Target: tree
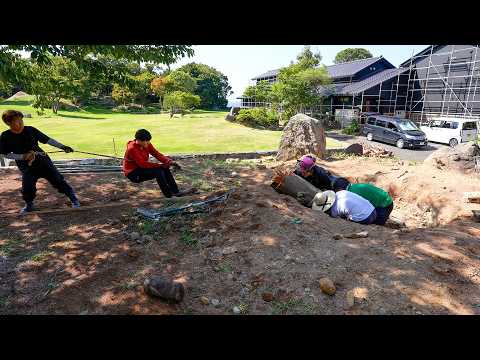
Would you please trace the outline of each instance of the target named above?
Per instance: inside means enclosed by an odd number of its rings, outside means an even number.
[[[256,102],[270,102],[272,99],[272,95],[271,86],[268,81],[264,80],[259,82],[254,86],[248,86],[245,90],[243,95],[246,97],[250,98],[255,99]]]
[[[272,93],[271,97],[273,104],[282,105],[285,111],[284,115],[289,118],[298,112],[302,112],[306,109],[321,103],[322,97],[319,92],[319,87],[330,83],[328,72],[324,66],[318,66],[321,58],[319,54],[313,55],[307,46],[302,53],[297,58],[297,62],[279,70],[278,81],[272,85]]]
[[[200,106],[205,109],[225,108],[228,102],[227,97],[228,95],[232,94],[231,88],[229,85],[227,77],[219,71],[212,67],[204,64],[196,63],[192,62],[181,67],[178,70],[188,73],[197,81],[197,87],[194,93],[202,98]]]
[[[165,89],[167,93],[173,92],[175,91],[179,91],[187,93],[194,93],[197,86],[196,80],[189,74],[180,70],[176,70],[169,73],[166,78],[166,82]]]
[[[322,58],[320,53],[319,52],[315,53],[312,52],[310,46],[305,46],[301,53],[297,56],[297,63],[300,67],[305,69],[308,68],[312,68],[319,65]]]
[[[111,84],[115,82],[122,84],[127,81],[132,69],[128,66],[133,63],[143,63],[153,67],[160,64],[169,65],[186,56],[193,56],[194,52],[192,46],[180,45],[5,45],[0,47],[0,79],[7,79],[16,83],[22,83],[29,82],[28,78],[23,78],[26,61],[19,56],[17,52],[22,51],[28,52],[33,63],[43,66],[51,65],[52,58],[60,57],[69,60],[77,65],[79,69],[90,75],[90,81],[85,83],[94,91],[106,90],[111,92]]]
[[[336,64],[363,59],[372,58],[373,56],[369,51],[363,48],[348,48],[339,52],[336,56],[334,62]]]
[[[60,56],[71,60],[76,63],[80,67],[85,67],[90,68],[98,64],[97,58],[103,56],[140,63],[167,64],[172,64],[184,56],[193,56],[194,52],[192,46],[186,45],[6,45],[7,50],[14,51],[22,50],[30,53],[32,59],[37,62],[42,63],[48,63],[51,56]]]
[[[173,92],[166,94],[164,100],[163,107],[170,111],[170,118],[177,112],[181,112],[182,117],[186,110],[199,105],[201,100],[199,96],[194,94],[181,91],[173,91]]]
[[[36,63],[30,64],[27,72],[28,82],[24,85],[27,91],[35,96],[33,106],[40,109],[43,113],[43,108],[51,107],[55,115],[58,111],[60,104],[62,98],[71,100],[83,93],[84,90],[83,83],[85,76],[84,72],[73,62],[63,57],[53,57],[48,63],[40,65]]]
[[[113,86],[112,93],[112,98],[118,103],[120,103],[125,106],[126,104],[134,99],[134,94],[130,91],[128,87],[122,86],[118,84],[114,84]]]
[[[150,86],[152,90],[160,99],[160,103],[163,104],[163,99],[166,92],[166,87],[167,81],[166,76],[161,76],[153,79],[150,85]]]

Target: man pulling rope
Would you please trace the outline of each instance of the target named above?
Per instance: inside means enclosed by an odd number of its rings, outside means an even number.
[[[24,125],[22,112],[12,110],[7,110],[2,115],[2,120],[10,129],[3,132],[0,137],[0,153],[9,159],[14,159],[19,169],[22,173],[22,188],[21,192],[26,205],[21,211],[21,215],[35,210],[33,202],[36,196],[36,184],[39,178],[44,178],[59,192],[66,195],[70,199],[73,208],[79,208],[80,204],[72,188],[65,180],[53,163],[48,155],[36,157],[37,154],[44,153],[42,149],[38,146],[38,142],[56,147],[67,153],[75,151],[70,147],[62,144],[44,134],[34,127]]]

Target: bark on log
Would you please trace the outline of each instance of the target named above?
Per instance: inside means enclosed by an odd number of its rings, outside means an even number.
[[[322,191],[315,187],[307,181],[295,174],[285,176],[280,184],[272,184],[273,187],[279,192],[283,194],[289,195],[295,198],[299,201],[306,206],[310,207],[313,199],[316,194]]]

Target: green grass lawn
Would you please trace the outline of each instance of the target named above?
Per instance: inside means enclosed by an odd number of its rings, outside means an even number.
[[[24,97],[9,101],[0,102],[0,113],[8,109],[12,109],[31,114],[33,118],[24,118],[25,124],[34,126],[49,136],[66,145],[70,146],[76,150],[110,155],[114,155],[113,139],[115,140],[117,155],[122,158],[127,141],[133,139],[136,130],[142,128],[149,130],[152,134],[152,142],[159,151],[166,154],[242,152],[269,150],[277,150],[282,131],[261,130],[253,129],[223,120],[227,112],[197,110],[183,117],[176,115],[171,120],[167,114],[124,114],[114,113],[109,110],[97,108],[86,108],[81,111],[60,111],[55,116],[49,109],[44,116],[37,116],[35,109],[31,107],[31,98]],[[52,158],[84,158],[93,156],[76,153],[70,154],[52,154]],[[341,143],[332,139],[327,139],[327,148],[340,147]],[[59,150],[47,145],[40,145],[46,151]],[[0,131],[7,129],[6,125],[1,121]]]

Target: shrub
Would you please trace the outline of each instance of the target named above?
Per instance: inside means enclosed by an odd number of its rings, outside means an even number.
[[[122,113],[146,114],[160,113],[160,111],[157,107],[153,106],[149,106],[143,107],[142,105],[136,104],[130,104],[126,105],[120,105],[112,109],[113,112]]]
[[[349,125],[342,130],[342,133],[349,135],[356,135],[360,133],[360,127],[357,120],[354,119]]]
[[[239,123],[247,126],[269,128],[278,128],[279,124],[280,116],[276,111],[262,107],[261,108],[245,109],[241,109],[238,114],[235,118],[235,121]]]

